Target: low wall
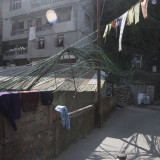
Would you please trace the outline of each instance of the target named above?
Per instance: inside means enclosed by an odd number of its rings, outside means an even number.
[[[95,105],[91,105],[75,111],[70,113],[69,113],[71,124],[71,130],[66,130],[62,128],[60,118],[58,113],[54,110],[54,106],[49,106],[51,107],[43,106],[40,102],[37,112],[32,112],[26,113],[22,112],[21,120],[16,120],[17,128],[17,132],[14,132],[12,128],[8,122],[4,117],[0,116],[0,160],[50,160],[68,147],[68,146],[82,138],[83,138],[90,132],[94,129],[95,125]],[[108,98],[103,101],[102,108],[105,112],[104,116],[109,112],[111,108],[115,107],[115,100],[112,98]]]

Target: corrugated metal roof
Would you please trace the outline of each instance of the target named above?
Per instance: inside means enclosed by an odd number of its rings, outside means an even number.
[[[53,69],[49,72],[36,83],[37,84],[33,86],[31,90],[52,90],[69,91],[73,91],[77,90],[78,92],[89,91],[96,91],[97,89],[97,84],[96,71],[94,71],[88,72],[88,69],[77,68],[73,68],[73,70],[69,70],[67,73],[63,72],[60,74],[58,74],[59,69],[60,70],[62,71],[66,66],[61,64],[61,65]],[[24,70],[28,70],[29,67],[27,65],[25,69],[25,67],[16,67],[11,69],[9,68],[1,68],[0,71],[4,74],[1,74],[0,79],[1,83],[2,81],[4,82],[6,78],[13,78],[14,80],[14,74],[12,74],[12,72],[15,73],[16,71],[21,73]],[[30,81],[26,81],[25,79],[19,83],[14,84],[13,86],[8,86],[10,87],[6,89],[9,89],[16,90],[17,88],[21,88],[21,90],[25,90],[39,77],[35,76],[30,76]],[[102,78],[101,82],[101,86],[103,86],[105,81]],[[6,73],[5,71],[6,69]],[[82,76],[81,74],[82,72]]]

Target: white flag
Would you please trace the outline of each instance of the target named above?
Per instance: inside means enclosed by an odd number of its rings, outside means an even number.
[[[122,38],[125,25],[128,13],[128,11],[126,12],[122,15],[122,18],[123,16],[120,30],[119,43],[119,51],[122,51]]]

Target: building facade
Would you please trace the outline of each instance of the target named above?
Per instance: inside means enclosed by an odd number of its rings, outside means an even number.
[[[3,60],[2,51],[2,28],[3,24],[2,17],[2,0],[0,0],[0,66],[4,65],[3,64]]]
[[[16,65],[23,65],[39,60],[50,57],[56,54],[61,50],[66,47],[76,42],[91,33],[95,31],[96,17],[96,1],[90,0],[3,0],[2,7],[3,31],[2,41],[3,43],[3,59],[7,65],[13,64]],[[50,9],[54,9],[57,14],[58,19],[56,23],[52,24],[48,23],[46,16],[46,12]],[[36,30],[36,36],[35,40],[29,41],[29,33],[30,27],[32,27],[35,26]],[[92,42],[94,36],[85,39],[82,43],[78,44],[81,45]]]

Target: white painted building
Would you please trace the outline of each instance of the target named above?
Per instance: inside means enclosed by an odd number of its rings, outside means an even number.
[[[8,64],[23,65],[41,59],[50,57],[56,54],[61,50],[66,47],[74,43],[89,34],[95,31],[96,17],[96,0],[2,0],[2,8],[3,30],[2,38],[3,44],[3,50],[5,50],[3,53],[3,60]],[[56,12],[58,17],[58,21],[52,25],[47,22],[46,15],[46,11],[49,9],[54,9]],[[32,41],[28,40],[29,36],[29,32],[30,26],[36,26],[36,39]],[[91,37],[86,39],[79,45],[85,44],[92,41],[95,37]]]

